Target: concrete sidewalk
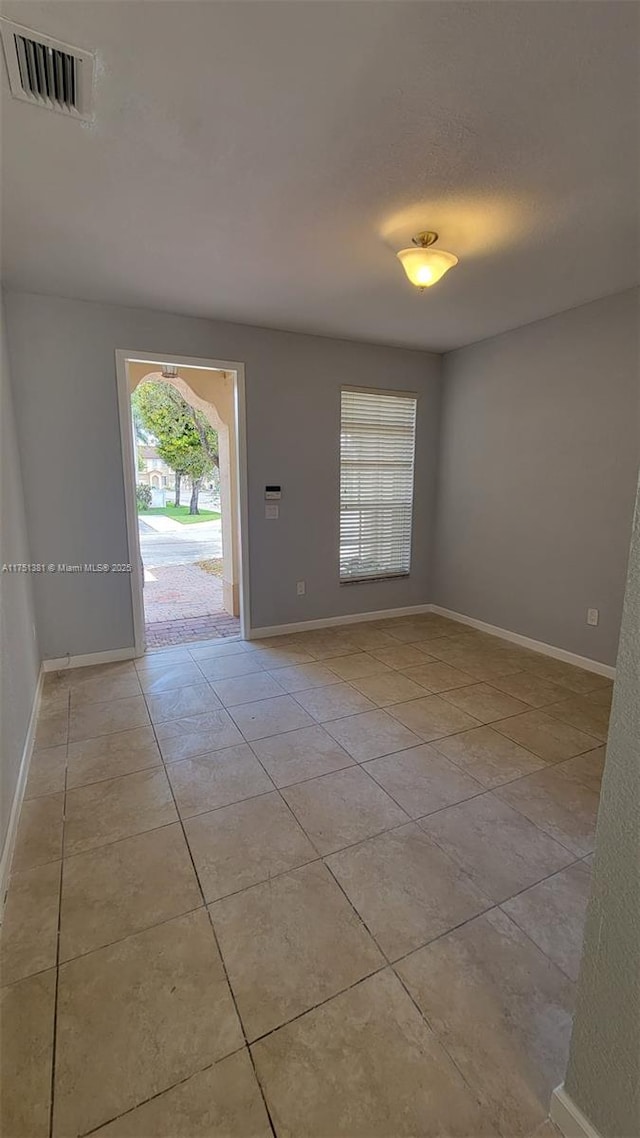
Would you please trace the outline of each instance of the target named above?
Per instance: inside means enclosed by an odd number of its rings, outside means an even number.
[[[149,569],[165,565],[183,565],[210,558],[222,558],[222,532],[220,520],[189,525],[185,525],[165,517],[139,518],[140,547],[143,563]],[[150,521],[168,523],[170,528],[163,527],[158,530],[157,525],[150,526]]]

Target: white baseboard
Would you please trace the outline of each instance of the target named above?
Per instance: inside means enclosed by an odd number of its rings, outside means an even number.
[[[69,656],[43,661],[42,667],[45,672],[66,670],[67,669],[128,660],[136,658],[136,649],[132,646],[127,648],[111,650],[74,656]]]
[[[41,667],[39,674],[21,758],[19,772],[10,813],[8,825],[0,862],[0,920],[1,920],[8,883],[20,812],[24,796],[31,758],[33,751],[43,685],[44,672]]]
[[[552,1120],[566,1138],[600,1138],[599,1134],[564,1089],[564,1085],[560,1085],[552,1093],[550,1108],[550,1116]]]
[[[518,645],[609,678],[615,679],[616,671],[614,667],[508,630],[497,627],[480,620],[447,609],[438,605],[429,605],[428,610],[478,630],[514,643]]]
[[[429,603],[419,605],[330,617],[266,627],[252,628],[247,631],[245,638],[249,640],[337,626],[347,624],[402,617],[430,612],[433,608]]]

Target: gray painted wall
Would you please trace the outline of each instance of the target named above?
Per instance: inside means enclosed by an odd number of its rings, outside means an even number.
[[[566,1086],[569,1095],[603,1138],[635,1138],[640,1132],[640,856],[640,492],[639,488],[625,599],[612,712],[598,821],[591,897],[588,910],[582,962]]]
[[[437,515],[432,600],[447,608],[603,662],[615,664],[639,452],[638,291],[629,290],[445,355]],[[586,625],[586,608],[600,609],[600,625],[594,628]]]
[[[32,592],[32,577],[22,573],[0,573],[0,850],[4,848],[10,814],[16,788],[39,672],[39,655],[33,629],[35,619]],[[16,438],[3,305],[0,296],[0,511],[0,565],[7,563],[29,563],[30,559],[26,532],[20,463]]]
[[[36,295],[8,293],[6,299],[18,426],[33,559],[49,562],[107,562],[128,560],[115,374],[115,349],[242,361],[246,364],[251,595],[251,625],[255,627],[425,603],[431,599],[429,573],[433,529],[441,357],[424,353],[182,317],[158,312]],[[342,384],[416,391],[419,395],[413,569],[409,578],[340,588],[338,577],[339,390]],[[129,580],[117,575],[50,575],[33,581],[41,646],[44,659],[124,647],[134,643]],[[281,483],[283,490],[280,521],[264,520],[264,484]],[[296,597],[296,580],[307,580],[307,597]]]

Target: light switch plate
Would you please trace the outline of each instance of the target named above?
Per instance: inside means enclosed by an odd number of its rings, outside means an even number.
[[[279,515],[279,506],[276,504],[268,502],[265,506],[265,518],[271,520],[278,519]]]

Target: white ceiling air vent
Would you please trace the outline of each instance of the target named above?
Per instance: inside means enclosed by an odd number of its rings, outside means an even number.
[[[59,112],[84,119],[90,117],[94,62],[91,54],[1,18],[0,26],[11,91],[16,98]]]

